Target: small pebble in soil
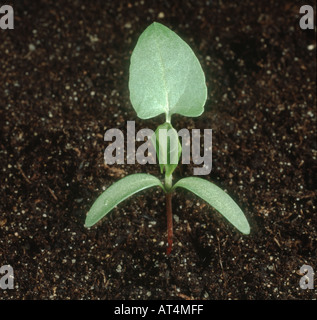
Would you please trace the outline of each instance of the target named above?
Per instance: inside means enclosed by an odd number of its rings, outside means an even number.
[[[30,52],[31,50],[31,52],[36,50],[36,48],[34,44],[29,44],[29,48],[28,46],[29,50]]]

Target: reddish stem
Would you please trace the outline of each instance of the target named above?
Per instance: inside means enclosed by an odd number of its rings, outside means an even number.
[[[166,193],[166,203],[167,221],[167,232],[168,242],[167,255],[169,255],[170,254],[172,250],[173,236],[173,225],[172,206],[172,193]]]

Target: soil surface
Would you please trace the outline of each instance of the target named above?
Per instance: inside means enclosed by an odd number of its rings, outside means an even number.
[[[270,299],[316,299],[316,289],[300,289],[301,266],[307,264],[317,271],[316,159],[317,155],[316,122],[316,45],[315,30],[302,30],[299,25],[301,5],[316,5],[311,1],[144,1],[52,1],[7,1],[14,7],[14,30],[0,30],[0,182],[0,266],[10,264],[14,270],[14,289],[0,289],[0,299]],[[239,233],[208,205],[190,193],[181,190],[173,196],[174,230],[174,244],[172,254],[166,257],[166,218],[164,193],[155,188],[126,200],[95,226],[88,229],[84,227],[86,212],[103,190],[122,177],[135,172],[150,173],[162,178],[158,165],[104,165],[103,154],[107,144],[103,139],[106,129],[117,128],[126,131],[126,121],[135,120],[137,129],[146,128],[154,129],[165,120],[161,117],[143,121],[137,118],[129,100],[128,73],[131,53],[141,32],[153,21],[161,22],[175,31],[190,45],[199,58],[206,75],[208,98],[203,115],[197,118],[173,117],[173,125],[178,130],[182,128],[213,129],[213,168],[210,175],[201,177],[214,182],[229,193],[243,209],[251,225],[251,233],[248,237]],[[193,165],[182,165],[175,171],[174,179],[193,175]]]

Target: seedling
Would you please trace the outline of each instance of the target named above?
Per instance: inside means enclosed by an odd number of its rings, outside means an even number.
[[[167,255],[171,254],[173,237],[172,194],[179,188],[187,189],[208,203],[213,207],[243,234],[250,234],[249,224],[243,212],[230,196],[214,184],[204,179],[196,177],[187,177],[181,179],[173,185],[173,173],[177,166],[182,151],[178,135],[171,123],[171,118],[174,113],[189,117],[197,117],[203,113],[207,95],[207,91],[204,74],[197,58],[189,46],[175,33],[161,24],[154,22],[141,34],[131,57],[129,86],[131,103],[139,118],[148,119],[162,114],[166,115],[166,122],[158,127],[152,139],[159,161],[161,172],[165,174],[164,184],[155,176],[141,173],[129,175],[116,182],[103,192],[93,204],[86,217],[85,226],[90,227],[99,221],[121,202],[136,193],[152,187],[160,187],[166,195],[167,228],[167,236],[168,242]],[[159,134],[162,130],[169,130],[168,143],[163,144]],[[170,148],[175,138],[177,142]],[[177,151],[170,150],[176,147]]]

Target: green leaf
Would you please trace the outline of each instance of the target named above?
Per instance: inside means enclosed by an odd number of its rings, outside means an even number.
[[[204,110],[204,106],[207,96],[207,91],[204,74],[200,64],[197,58],[190,47],[175,33],[160,23],[154,22],[143,32],[139,38],[131,57],[129,85],[131,102],[138,116],[143,119],[151,118],[165,112],[168,122],[172,114],[176,113],[190,117],[195,117],[201,115]]]
[[[248,222],[243,212],[230,196],[217,186],[210,182],[204,179],[196,177],[190,177],[179,180],[173,187],[173,189],[180,187],[184,188],[192,192],[201,198],[212,206],[221,214],[242,233],[246,234],[250,234],[250,227]]]
[[[85,226],[90,227],[96,223],[101,219],[108,213],[116,206],[123,201],[132,195],[138,192],[151,187],[156,186],[160,186],[164,190],[163,186],[159,179],[151,175],[150,174],[139,174],[134,174],[127,176],[116,182],[100,195],[94,203],[88,213],[86,217]]]
[[[166,122],[158,127],[155,132],[155,136],[151,138],[153,144],[156,136],[156,148],[157,158],[159,162],[161,173],[165,172],[167,176],[171,175],[178,165],[179,160],[182,150],[182,148],[177,131],[173,127],[171,124]],[[166,136],[163,134],[165,130]],[[170,146],[172,142],[172,147]]]

